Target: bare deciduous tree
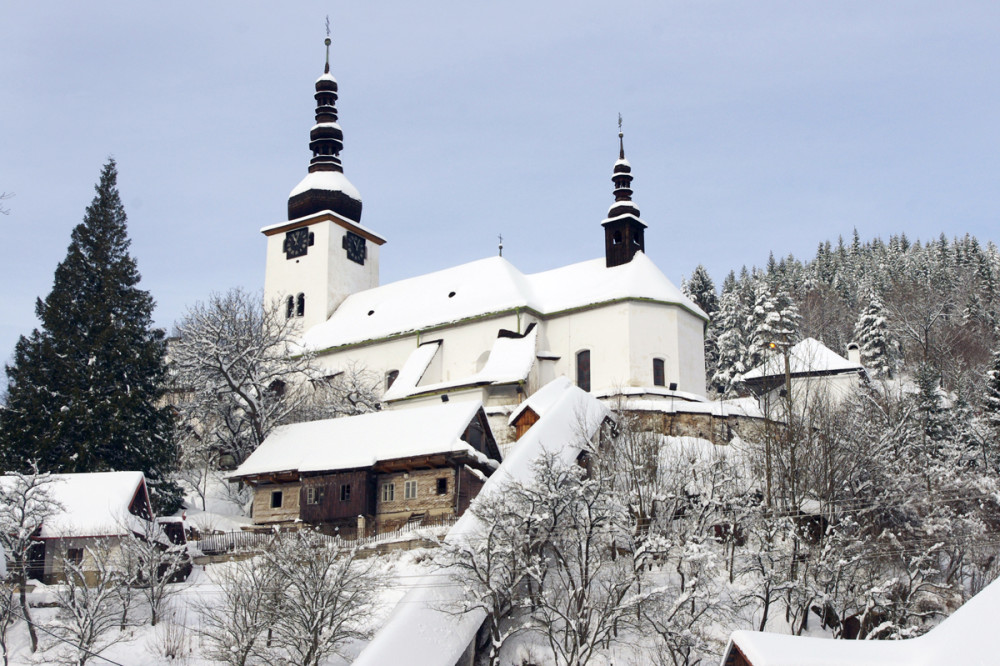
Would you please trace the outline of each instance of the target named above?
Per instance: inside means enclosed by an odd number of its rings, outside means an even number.
[[[242,462],[278,424],[368,412],[379,407],[379,381],[356,367],[329,377],[315,364],[315,358],[297,344],[301,333],[277,303],[262,303],[262,296],[235,289],[211,297],[207,303],[194,304],[176,326],[177,338],[169,347],[170,370],[180,414],[179,435],[188,463],[203,466],[210,463],[205,452],[231,456],[234,464]]]
[[[128,637],[127,633],[120,630],[120,624],[123,613],[118,588],[123,582],[120,573],[114,564],[109,543],[102,541],[84,549],[85,555],[81,563],[67,559],[62,562],[66,582],[57,588],[56,597],[59,607],[58,622],[53,625],[54,632],[73,647],[69,653],[63,653],[77,666],[83,666],[88,661],[112,645]]]
[[[32,652],[37,650],[38,640],[27,602],[25,585],[28,579],[32,553],[37,543],[34,538],[42,523],[60,509],[60,505],[51,498],[49,490],[54,481],[50,475],[39,473],[36,464],[30,473],[13,472],[0,479],[0,543],[11,563],[11,574],[13,582],[18,586],[21,613],[25,620],[29,631]]]
[[[207,656],[233,666],[245,666],[254,655],[265,650],[261,643],[261,638],[272,625],[275,619],[274,599],[280,594],[275,571],[260,556],[249,559],[227,563],[214,568],[209,577],[221,588],[217,597],[207,598],[197,604],[203,621],[197,630],[208,645]]]
[[[316,666],[329,655],[335,654],[348,639],[368,637],[368,627],[380,589],[379,558],[358,559],[354,549],[345,549],[332,540],[308,529],[278,535],[263,556],[266,564],[272,571],[281,592],[275,614],[271,644],[283,652],[289,663]]]

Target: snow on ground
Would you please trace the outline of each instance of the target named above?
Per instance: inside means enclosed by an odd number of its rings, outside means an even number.
[[[141,664],[145,666],[216,666],[222,663],[204,657],[205,648],[198,633],[201,622],[201,605],[219,593],[220,589],[213,581],[212,572],[234,565],[228,562],[195,567],[188,581],[174,585],[178,592],[170,601],[170,610],[156,627],[149,626],[144,608],[130,614],[142,620],[144,626],[128,628],[123,634],[114,629],[110,636],[123,639],[100,654],[104,659],[94,658],[88,663],[97,666],[111,662],[127,666]],[[40,627],[40,651],[32,655],[29,648],[28,634],[23,622],[16,625],[9,632],[11,666],[22,666],[57,663],[63,646],[52,634],[46,633],[56,619],[57,609],[48,605],[54,603],[56,586],[39,585],[28,596],[33,618]],[[371,631],[377,630],[385,621],[386,617],[413,584],[422,579],[431,571],[431,551],[426,548],[379,555],[387,567],[386,585],[381,594],[380,613],[371,623]],[[365,645],[366,641],[356,641],[345,648],[343,657],[332,657],[322,662],[324,666],[343,666],[352,662]]]
[[[186,516],[188,525],[195,528],[202,534],[221,532],[238,531],[245,525],[253,524],[246,512],[250,496],[246,491],[241,495],[237,487],[225,480],[228,473],[216,471],[210,473],[206,488],[204,509],[202,509],[202,498],[191,488],[190,483],[182,480],[182,486],[186,488],[185,507],[180,513]]]

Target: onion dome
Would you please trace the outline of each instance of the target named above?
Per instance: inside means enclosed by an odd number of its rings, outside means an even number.
[[[338,83],[330,73],[329,58],[329,48],[331,41],[328,36],[325,42],[327,49],[326,63],[323,75],[318,78],[315,84],[315,98],[316,102],[315,123],[311,129],[309,146],[312,154],[307,176],[290,192],[288,204],[288,219],[293,220],[327,210],[360,224],[362,208],[361,194],[345,177],[339,154],[343,148],[343,133],[338,121],[336,103],[338,96]]]
[[[615,188],[613,193],[615,197],[615,203],[609,208],[608,219],[628,214],[639,217],[640,211],[632,199],[633,192],[631,185],[633,178],[631,174],[632,168],[625,156],[623,144],[623,134],[620,130],[618,134],[620,147],[619,159],[614,163],[612,179]]]

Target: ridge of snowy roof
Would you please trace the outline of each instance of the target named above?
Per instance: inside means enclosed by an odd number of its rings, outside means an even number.
[[[381,666],[398,663],[414,663],[414,656],[418,654],[420,666],[454,666],[475,636],[485,616],[485,610],[479,609],[464,613],[449,612],[463,592],[463,585],[441,585],[442,576],[449,576],[447,569],[430,573],[418,580],[397,604],[381,628],[352,664],[356,666]],[[480,492],[480,497],[503,490],[508,484],[529,481],[535,462],[545,453],[555,453],[563,463],[569,464],[577,459],[585,440],[593,436],[609,412],[597,399],[575,386],[560,381],[555,388],[551,410],[528,430],[497,470],[486,482]],[[474,538],[483,525],[473,511],[466,511],[445,537],[450,544]],[[535,394],[546,390],[551,383]]]
[[[315,472],[369,467],[381,461],[427,454],[462,452],[475,456],[476,450],[460,438],[482,405],[479,401],[445,403],[402,410],[385,410],[361,415],[278,426],[265,440],[228,478],[233,479],[249,476],[286,471]]]
[[[508,418],[508,425],[513,425],[514,421],[529,407],[540,417],[544,416],[557,402],[568,388],[574,384],[565,376],[560,376],[551,381],[520,403]]]
[[[319,190],[338,191],[357,201],[361,201],[361,196],[359,191],[346,177],[341,171],[316,171],[308,173],[290,193],[289,198],[310,190]]]
[[[814,338],[805,338],[789,350],[789,361],[790,371],[793,375],[805,373],[822,372],[844,372],[864,370],[862,365],[842,357],[831,350]],[[775,353],[762,364],[744,374],[743,380],[777,376],[783,376],[785,372],[783,354]]]
[[[60,508],[43,522],[39,537],[45,539],[67,537],[106,536],[118,536],[126,533],[140,518],[133,515],[128,510],[137,490],[144,479],[143,473],[136,471],[65,474],[54,474],[50,476],[52,482],[44,485],[50,497]],[[2,476],[0,482],[5,488],[11,486],[14,476]]]
[[[675,286],[644,253],[638,252],[629,263],[608,268],[603,257],[525,276],[503,257],[492,257],[387,284],[350,295],[327,320],[306,332],[302,343],[307,349],[320,350],[394,336],[492,314],[527,308],[545,316],[621,300],[638,299],[675,304],[707,320],[707,315]]]

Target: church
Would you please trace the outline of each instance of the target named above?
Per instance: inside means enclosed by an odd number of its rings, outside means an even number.
[[[507,412],[553,379],[562,376],[599,398],[634,397],[649,401],[704,403],[706,399],[704,344],[707,315],[673,284],[644,253],[647,227],[632,197],[632,168],[625,156],[622,132],[611,174],[613,202],[600,224],[581,221],[580,231],[603,235],[605,256],[527,275],[499,255],[382,285],[379,280],[379,253],[388,236],[362,224],[362,196],[345,175],[341,155],[345,142],[337,111],[338,83],[330,72],[328,38],[326,70],[315,82],[315,122],[309,134],[312,155],[307,174],[288,196],[288,219],[261,229],[266,238],[265,302],[281,304],[281,313],[301,331],[301,344],[315,355],[329,377],[356,367],[377,375],[382,383],[388,408],[476,399],[492,414]]]

